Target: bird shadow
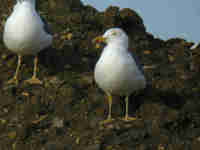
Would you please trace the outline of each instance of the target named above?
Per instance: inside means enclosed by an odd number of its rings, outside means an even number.
[[[73,49],[67,47],[61,50],[55,49],[57,48],[50,47],[40,52],[39,55],[40,64],[48,70],[48,74],[52,75],[56,75],[57,73],[62,72],[67,69],[74,69],[80,66],[80,61],[77,61],[81,59],[81,57],[79,53],[78,53]]]
[[[150,85],[148,85],[145,89],[136,93],[131,94],[129,98],[129,113],[130,115],[134,115],[139,108],[146,103],[156,103],[162,105],[164,105],[171,108],[176,109],[178,110],[182,108],[186,102],[186,98],[184,96],[172,89],[170,89],[166,91],[161,90],[156,88],[154,88]],[[123,105],[125,106],[125,101],[123,101]]]

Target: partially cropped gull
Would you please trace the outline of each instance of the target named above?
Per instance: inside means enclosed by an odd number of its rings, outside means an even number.
[[[132,56],[129,50],[128,36],[126,34],[122,29],[118,28],[111,28],[105,32],[103,36],[96,37],[93,42],[103,42],[107,43],[97,63],[96,64],[94,73],[94,77],[97,84],[106,94],[108,98],[109,107],[109,111],[107,119],[102,122],[105,123],[109,122],[113,120],[111,116],[112,99],[112,95],[121,95],[126,96],[125,100],[126,104],[126,112],[125,117],[122,119],[126,121],[137,119],[134,117],[130,117],[128,114],[128,107],[129,95],[133,92],[137,90],[145,88],[146,84],[146,80],[144,76],[142,67],[139,63],[135,56]]]
[[[49,34],[45,29],[46,24],[42,21],[35,8],[36,2],[35,0],[17,0],[17,2],[13,9],[12,13],[8,18],[5,24],[3,36],[3,39],[6,46],[10,51],[15,52],[18,56],[18,61],[16,71],[14,76],[10,81],[9,79],[8,83],[13,83],[18,84],[18,75],[21,64],[22,56],[27,55],[34,55],[34,64],[33,75],[31,79],[25,81],[31,84],[41,84],[42,82],[38,79],[36,75],[37,71],[37,66],[38,60],[37,53],[47,47],[51,45],[52,41],[52,35]]]

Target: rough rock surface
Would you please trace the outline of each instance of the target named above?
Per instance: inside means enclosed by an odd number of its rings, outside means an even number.
[[[39,77],[45,83],[41,86],[35,86],[24,84],[23,81],[31,76],[33,62],[31,56],[24,56],[23,63],[20,74],[20,86],[6,85],[5,83],[14,73],[16,66],[16,55],[7,50],[2,41],[3,26],[12,9],[13,4],[13,0],[2,0],[0,7],[0,109],[0,149],[5,150],[107,150],[198,150],[200,146],[200,84],[199,80],[200,66],[200,49],[197,48],[191,51],[190,47],[194,44],[179,38],[170,39],[166,41],[156,38],[145,30],[142,18],[134,11],[130,9],[120,9],[117,7],[109,7],[103,12],[99,12],[90,6],[85,6],[78,0],[55,0],[37,1],[37,9],[41,15],[49,24],[55,37],[53,45],[39,54]],[[138,55],[145,69],[145,75],[148,80],[148,84],[147,88],[132,95],[130,105],[131,115],[136,115],[138,120],[127,123],[117,118],[124,116],[124,104],[123,97],[116,97],[113,106],[113,117],[117,119],[112,123],[105,126],[100,125],[99,121],[105,119],[108,111],[107,101],[105,100],[104,93],[94,84],[93,75],[94,66],[100,54],[102,47],[98,49],[92,44],[91,40],[96,36],[102,34],[106,29],[116,26],[123,28],[130,35],[132,52]]]

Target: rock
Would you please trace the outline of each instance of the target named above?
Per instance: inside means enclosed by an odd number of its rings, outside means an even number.
[[[23,62],[20,71],[20,81],[18,86],[5,84],[8,79],[12,76],[16,68],[17,58],[15,54],[7,50],[3,42],[0,43],[0,149],[16,149],[25,150],[30,149],[53,150],[77,150],[75,149],[88,150],[112,149],[119,150],[154,150],[160,149],[179,150],[198,149],[200,129],[200,86],[199,82],[200,64],[200,55],[199,46],[191,50],[193,43],[178,37],[169,39],[165,41],[146,31],[146,26],[143,20],[137,12],[128,8],[121,9],[115,6],[110,6],[104,11],[100,12],[91,6],[84,6],[80,0],[37,0],[37,9],[41,16],[51,25],[54,38],[53,45],[39,54],[38,77],[45,83],[41,86],[35,86],[22,84],[25,79],[31,77],[32,73],[32,61],[30,61],[31,56],[24,56]],[[130,38],[130,52],[138,55],[140,61],[145,67],[144,72],[147,79],[147,88],[130,95],[129,114],[138,118],[134,121],[126,122],[120,119],[124,114],[124,101],[123,97],[113,96],[112,114],[115,119],[112,123],[105,125],[98,124],[107,116],[108,110],[107,100],[104,93],[98,88],[93,79],[93,75],[94,67],[100,55],[102,48],[106,45],[102,45],[97,49],[91,41],[95,37],[102,34],[105,30],[112,27],[121,27],[127,32]],[[10,14],[15,1],[9,0],[10,1],[2,0],[2,5],[0,5],[0,32],[2,35],[4,26],[5,20]],[[0,41],[4,40],[0,36]]]
[[[88,150],[100,150],[100,144],[93,144],[95,145],[91,145],[86,148]]]
[[[121,19],[122,24],[122,28],[130,34],[137,34],[137,32],[145,32],[146,30],[144,25],[143,22],[142,18],[138,15],[135,11],[128,8],[123,8],[125,9],[120,10],[119,14]]]
[[[63,128],[64,126],[64,120],[57,117],[53,119],[53,127],[59,128]]]

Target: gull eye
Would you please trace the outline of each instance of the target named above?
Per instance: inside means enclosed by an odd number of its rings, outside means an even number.
[[[114,33],[113,31],[111,35],[115,36],[116,34],[117,36],[117,32],[114,31]]]

